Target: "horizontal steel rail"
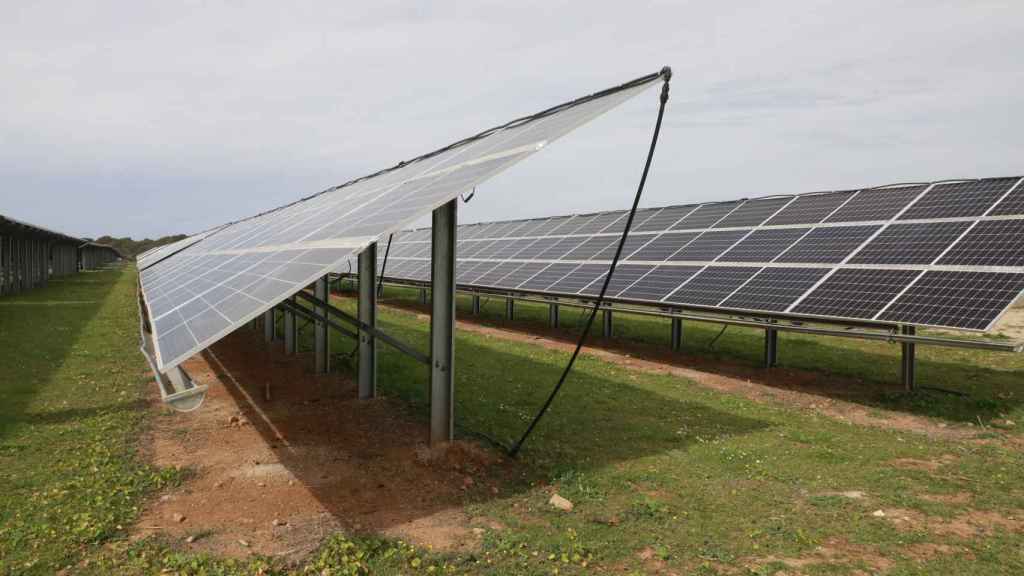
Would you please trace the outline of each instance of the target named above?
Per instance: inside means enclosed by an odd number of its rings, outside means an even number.
[[[360,330],[370,334],[421,363],[427,365],[431,364],[429,355],[421,352],[377,328],[372,327],[362,322],[356,318],[326,302],[319,299],[305,291],[301,291],[296,294],[311,303],[328,311],[328,312],[356,327]],[[357,337],[346,329],[345,333]],[[331,323],[332,327],[337,325]]]
[[[657,310],[607,303],[601,308],[624,313],[704,322],[743,327],[766,328],[789,332],[867,340],[974,349],[1002,352],[1024,352],[1024,341],[999,342],[900,334],[896,325],[879,326],[874,324],[848,323],[825,323],[815,319],[808,319],[803,321],[847,327],[842,329],[779,323],[779,321],[799,321],[787,315],[778,317],[769,315],[765,316],[736,314],[730,317],[674,311],[675,306],[664,306]],[[472,295],[482,294],[528,302],[547,304],[556,303],[563,306],[582,308],[591,308],[594,304],[577,299],[567,299],[556,296],[544,297],[535,297],[519,293],[469,289],[459,289],[460,293]],[[386,281],[388,285],[406,287],[424,287],[415,283]],[[872,332],[861,330],[852,330],[848,328],[886,328],[887,332]],[[742,316],[748,316],[762,319],[747,319]]]

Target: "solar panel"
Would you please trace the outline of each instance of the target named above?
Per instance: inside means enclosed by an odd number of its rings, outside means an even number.
[[[830,270],[826,268],[779,268],[764,268],[722,302],[720,306],[729,308],[778,312],[784,311],[826,274]]]
[[[927,271],[880,315],[881,319],[902,323],[931,326],[957,326],[978,330],[987,330],[1024,289],[1024,273],[973,272],[959,271]]]
[[[689,243],[700,234],[691,231],[685,233],[665,233],[655,237],[640,249],[629,257],[630,260],[639,261],[665,261],[673,254]]]
[[[999,220],[979,222],[936,263],[940,265],[969,266],[1008,266],[1017,267],[1024,266],[1024,218],[1015,220]]]
[[[880,226],[839,226],[833,227],[815,228],[775,259],[776,262],[791,263],[837,263],[841,262],[860,246],[878,230]]]
[[[547,288],[547,290],[554,293],[571,294],[575,294],[597,279],[604,277],[608,270],[608,266],[603,264],[584,264],[577,267],[562,278]]]
[[[658,211],[634,227],[630,232],[661,231],[669,229],[676,223],[696,209],[699,205],[688,205],[684,206],[672,206],[663,208]]]
[[[848,262],[855,264],[930,264],[946,250],[971,224],[964,222],[934,222],[932,223],[896,224],[889,226],[883,230],[852,257]]]
[[[229,225],[139,273],[148,314],[154,327],[164,316],[181,321],[153,334],[158,368],[164,371],[338,267],[371,244],[404,227],[485,180],[519,162],[565,134],[655,84],[661,75],[653,75],[497,128],[382,172],[327,190],[315,196]],[[198,279],[215,271],[231,272],[227,280],[187,290]],[[211,303],[211,295],[225,296]]]
[[[768,225],[817,224],[846,202],[854,195],[856,191],[845,191],[841,192],[812,194],[799,196],[764,224]]]
[[[1020,179],[1007,196],[1000,201],[989,214],[994,216],[1001,215],[1019,215],[1024,214],[1024,179]]]
[[[570,260],[586,260],[591,258],[603,250],[613,245],[618,243],[619,238],[611,236],[597,236],[588,239],[566,255],[565,259]]]
[[[698,229],[707,228],[712,226],[735,209],[742,204],[742,201],[735,201],[702,205],[672,227],[671,230]]]
[[[1017,182],[1018,178],[1000,178],[965,182],[937,184],[903,213],[899,219],[928,219],[979,216],[984,214]]]
[[[976,330],[985,328],[1016,287],[1014,274],[1024,274],[1024,217],[994,215],[999,206],[1014,199],[1019,177],[834,192],[639,210],[607,295],[625,301],[708,307],[745,313],[785,314],[843,321],[910,322]],[[488,286],[591,297],[597,294],[618,243],[627,216],[621,211],[516,222],[517,232],[498,242],[491,254],[474,246],[472,241],[460,244],[460,258],[492,257],[487,266],[459,271],[459,283],[484,286],[482,281],[461,280],[470,276],[487,277]],[[943,276],[936,272],[1006,273],[1012,276]],[[922,302],[939,302],[943,308],[926,319]],[[967,290],[971,283],[992,280],[993,289]],[[537,260],[532,267],[521,267],[526,260]],[[956,301],[943,295],[958,294]]]
[[[620,259],[625,260],[629,259],[631,255],[652,240],[655,236],[650,234],[635,235],[631,233],[626,240],[621,253]],[[615,252],[618,248],[620,237],[616,237],[614,241],[604,249],[593,256],[590,260],[597,260],[610,261],[614,258]]]
[[[748,201],[730,213],[715,224],[715,228],[759,226],[792,200],[792,196],[771,198]]]
[[[668,258],[674,261],[711,261],[718,257],[746,235],[749,231],[740,230],[736,231],[709,231],[702,234]]]
[[[674,303],[704,306],[716,306],[725,296],[738,288],[751,277],[760,270],[756,267],[708,267],[698,273],[666,298],[665,301]]]
[[[518,286],[520,289],[527,290],[545,291],[553,284],[560,280],[579,266],[578,264],[562,263],[555,263],[547,267]]]
[[[920,274],[914,270],[861,269],[839,269],[789,310],[797,314],[839,318],[862,319],[872,319],[911,281]]]
[[[719,260],[725,262],[770,262],[810,231],[810,228],[780,228],[778,229],[761,229],[753,232],[721,256]]]
[[[893,218],[928,187],[924,185],[916,185],[891,188],[861,190],[843,206],[825,220],[827,222],[843,222],[889,220]]]
[[[623,290],[614,294],[619,297],[645,301],[657,302],[662,300],[688,279],[703,268],[698,266],[671,266],[663,265],[654,268]]]
[[[645,265],[619,264],[614,271],[607,293],[608,297],[613,297],[628,287],[636,281],[655,268],[655,266]],[[581,291],[581,294],[595,296],[599,294],[604,279],[602,278],[594,281]]]

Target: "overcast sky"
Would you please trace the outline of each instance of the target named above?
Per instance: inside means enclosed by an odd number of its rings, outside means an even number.
[[[193,232],[275,206],[420,154],[487,127],[671,65],[676,76],[644,206],[867,186],[893,182],[1024,174],[1024,2],[955,2],[654,3],[628,2],[329,2],[297,8],[291,1],[229,7],[205,2],[10,2],[0,20],[0,213],[73,234],[150,236]],[[625,208],[632,199],[657,109],[657,90],[650,90],[481,186],[475,199],[459,208],[463,222]]]

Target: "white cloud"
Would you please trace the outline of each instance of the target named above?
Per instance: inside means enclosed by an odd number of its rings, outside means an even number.
[[[735,3],[433,3],[330,3],[298,7],[289,2],[240,7],[203,3],[187,5],[24,3],[7,9],[0,25],[0,107],[0,163],[4,213],[72,233],[151,235],[194,230],[268,208],[427,151],[494,124],[671,64],[676,72],[664,132],[645,202],[649,205],[869,185],[893,181],[1020,173],[1024,68],[1019,65],[1024,7],[1015,2]],[[632,196],[654,119],[657,95],[652,90],[484,186],[462,213],[464,221],[626,207]]]

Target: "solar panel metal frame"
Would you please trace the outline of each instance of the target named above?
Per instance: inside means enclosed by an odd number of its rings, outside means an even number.
[[[988,216],[1003,200],[1024,187],[1024,178],[1014,176],[1015,182],[980,215],[933,219],[901,219],[902,215],[934,187],[947,182],[925,184],[889,186],[865,190],[874,196],[890,189],[913,197],[905,203],[897,198],[895,204],[900,207],[885,220],[829,220],[859,195],[861,191],[844,191],[791,196],[757,226],[735,228],[716,225],[748,203],[762,199],[692,205],[686,216],[664,224],[662,229],[645,228],[648,246],[663,234],[678,234],[685,230],[694,235],[675,252],[679,251],[706,234],[732,230],[744,231],[732,245],[708,261],[672,261],[670,255],[661,260],[627,260],[624,253],[620,266],[647,266],[647,275],[657,268],[677,267],[681,270],[691,270],[695,265],[713,268],[721,266],[754,268],[755,272],[731,293],[723,295],[717,306],[668,302],[671,293],[659,301],[622,297],[628,287],[610,292],[606,297],[610,302],[656,304],[664,307],[706,310],[722,313],[758,313],[772,317],[860,325],[891,327],[900,323],[881,318],[882,313],[929,270],[957,270],[977,267],[945,266],[935,264],[981,222],[1005,220],[1024,220],[1024,215]],[[871,318],[799,313],[792,312],[808,296],[838,271],[858,269],[899,270],[917,270],[912,279]],[[873,241],[893,226],[940,223],[965,221],[969,225],[929,262],[906,265],[882,264],[861,264],[852,261]],[[728,307],[723,304],[750,282],[773,268],[810,268],[828,271],[783,311]],[[813,231],[834,228],[850,228],[868,226],[855,244],[840,260],[831,262],[801,261],[792,262],[785,259],[785,253]],[[786,250],[767,261],[737,262],[723,257],[757,232],[757,231],[805,229]],[[817,223],[788,223],[773,225],[772,220],[802,198],[833,196],[834,206],[829,213],[820,215]],[[548,290],[530,290],[521,288],[523,282],[514,287],[487,287],[489,289],[516,293],[574,297],[588,299],[597,294],[591,289],[597,280],[586,288],[570,294]],[[709,205],[721,212],[717,220],[709,221],[706,228],[692,229],[679,225],[690,215]],[[594,238],[595,233],[576,236],[568,235],[563,238],[575,238],[572,250]],[[601,264],[602,260],[591,258],[584,260],[546,260],[552,262],[577,262],[590,267]],[[988,331],[1005,312],[1005,308],[984,328],[952,327],[968,331]],[[648,222],[665,210],[681,208],[671,206],[646,210]],[[1006,266],[983,268],[982,272],[1008,272]],[[874,206],[887,203],[886,199],[876,196],[867,205]],[[588,224],[573,217],[555,216],[569,220],[576,220],[576,230]],[[948,328],[952,326],[938,324],[914,323],[918,326]],[[690,274],[672,293],[700,274]],[[572,271],[549,286],[565,283]],[[586,214],[589,223],[599,214]],[[1019,267],[1012,272],[1024,274],[1024,269]],[[618,245],[619,235],[615,235],[613,247]],[[643,245],[633,252],[639,255]],[[642,278],[633,279],[632,283],[640,282]],[[722,205],[727,205],[731,208],[725,211]],[[471,290],[478,287],[463,285]],[[872,214],[877,214],[876,208],[872,208]],[[837,199],[833,195],[845,195]]]

